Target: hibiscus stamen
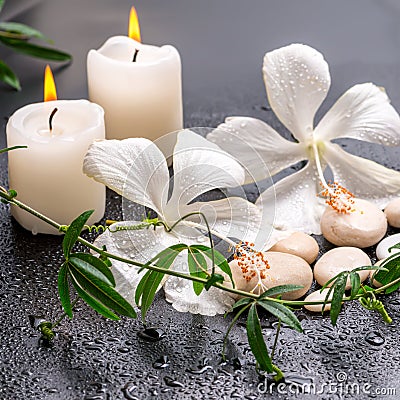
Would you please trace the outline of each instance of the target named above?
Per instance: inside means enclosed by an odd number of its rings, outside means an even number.
[[[325,203],[337,212],[346,214],[354,211],[354,194],[344,187],[337,182],[326,182],[322,169],[318,149],[314,143],[313,148],[317,170],[320,180],[320,186],[324,189],[316,195],[325,198]]]
[[[324,187],[323,183],[320,182],[321,187],[323,187],[322,191],[319,195],[325,199],[325,203],[339,213],[347,213],[354,212],[354,195],[348,190],[336,182],[331,183],[327,183],[328,188]]]
[[[257,277],[257,282],[254,288],[249,292],[254,294],[257,289],[257,294],[260,294],[268,288],[264,285],[263,281],[267,276],[267,271],[270,267],[264,253],[254,250],[254,243],[244,242],[239,242],[235,247],[234,255],[234,259],[237,260],[238,264],[242,271],[243,278],[249,283],[253,278]]]

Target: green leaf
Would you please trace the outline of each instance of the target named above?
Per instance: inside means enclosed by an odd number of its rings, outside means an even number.
[[[72,58],[70,54],[64,52],[59,50],[41,46],[26,42],[22,40],[0,37],[0,42],[17,52],[31,56],[48,60],[57,61],[70,61]]]
[[[329,280],[321,287],[320,291],[323,292],[321,291],[329,286],[332,287],[335,285],[329,285],[331,284],[338,280],[342,275],[346,275],[346,277],[348,276],[350,272],[348,271],[343,271],[341,272]]]
[[[0,150],[0,154],[3,153],[13,150],[17,149],[28,148],[28,146],[12,146],[12,147],[1,149]]]
[[[266,297],[270,297],[281,294],[298,290],[303,288],[303,286],[289,284],[287,285],[281,285],[273,287],[267,290],[260,295],[259,298],[262,299]]]
[[[171,266],[175,259],[181,251],[185,250],[189,247],[188,246],[184,244],[177,244],[169,247],[165,249],[158,254],[145,264],[147,265],[151,265],[152,264],[162,268],[168,269]]]
[[[65,262],[61,267],[58,274],[58,290],[61,303],[64,310],[70,319],[72,319],[73,315],[71,303],[69,291],[68,276],[68,267]]]
[[[189,272],[191,276],[207,279],[208,275],[206,271],[208,266],[206,260],[202,254],[197,250],[190,247],[188,249],[188,262]],[[193,281],[193,289],[198,297],[204,289],[204,284],[197,282]]]
[[[90,265],[100,272],[106,278],[105,282],[111,286],[115,287],[115,280],[113,275],[111,271],[107,265],[100,258],[96,257],[91,254],[87,253],[73,253],[70,258],[70,262],[73,262],[73,258],[78,258],[82,262]]]
[[[395,253],[384,261],[380,266],[387,270],[380,270],[374,275],[374,279],[383,285],[386,285],[395,280],[400,278],[400,253]],[[392,286],[386,289],[385,293],[388,294],[397,290],[400,286],[400,281]]]
[[[361,285],[361,280],[359,274],[356,272],[351,272],[349,276],[351,285],[351,294],[350,298],[353,299],[355,298],[358,293],[359,290]]]
[[[142,320],[145,321],[146,314],[153,301],[158,288],[165,274],[157,271],[147,271],[139,282],[135,292],[135,300],[136,304],[141,304],[141,308]],[[166,248],[145,264],[150,265],[152,264],[167,270],[173,263],[180,252],[187,249],[189,247],[184,244],[177,244]],[[144,270],[142,269],[138,271]]]
[[[148,271],[150,272],[145,282],[141,298],[141,310],[142,320],[145,324],[145,318],[147,313],[154,299],[156,293],[158,289],[165,274],[155,271]]]
[[[135,293],[135,302],[138,306],[140,304],[140,300],[142,296],[146,283],[150,275],[151,271],[147,271],[139,282],[136,288]]]
[[[375,289],[367,285],[363,285],[363,287],[359,289],[359,290],[358,294],[363,294],[365,293],[364,290],[367,291],[372,291],[372,293]]]
[[[101,303],[94,298],[87,294],[87,292],[83,289],[81,287],[77,281],[76,282],[73,276],[72,278],[72,283],[79,296],[92,308],[97,312],[107,318],[113,320],[119,320],[120,318]]]
[[[262,370],[269,373],[273,373],[272,361],[269,355],[262,333],[260,322],[255,303],[249,309],[246,327],[248,340],[252,352],[255,357],[257,362]]]
[[[216,266],[220,268],[223,272],[227,274],[232,282],[233,288],[235,288],[235,284],[232,277],[232,273],[228,262],[224,256],[221,253],[214,249],[214,261]],[[192,245],[191,248],[194,249],[198,250],[211,260],[212,260],[212,253],[211,248],[203,245]]]
[[[370,266],[363,266],[355,268],[348,272],[353,272],[369,270],[374,270],[385,269],[380,266],[372,265],[368,265]]]
[[[248,298],[243,298],[239,300],[232,306],[231,312],[237,308],[241,307],[248,304],[255,300]]]
[[[222,283],[224,282],[224,278],[222,275],[218,274],[213,274],[208,278],[207,282],[204,286],[207,291],[213,286],[217,283],[223,284]]]
[[[50,40],[39,31],[27,25],[15,22],[0,22],[0,31],[15,33],[22,36],[21,40],[22,39],[27,38],[36,38],[41,39],[46,41]]]
[[[90,264],[83,265],[84,262],[78,263],[76,258],[71,258],[69,265],[69,269],[70,275],[77,284],[91,297],[95,298],[105,306],[121,314],[133,318],[137,317],[133,308],[113,287],[109,285],[98,276],[103,276],[97,270],[92,267],[92,269],[86,267]],[[92,270],[96,271],[94,274]]]
[[[4,5],[5,1],[6,0],[0,0],[0,13]]]
[[[398,243],[392,246],[388,249],[390,253],[391,251],[392,253],[392,250],[396,249],[400,249],[400,243]]]
[[[1,60],[0,61],[0,80],[5,83],[17,90],[19,91],[21,90],[21,86],[18,78],[8,65]]]
[[[288,308],[282,304],[275,302],[271,300],[261,300],[256,303],[261,305],[265,310],[269,312],[291,328],[299,332],[303,332],[300,322],[294,313]]]
[[[336,325],[337,319],[342,307],[343,295],[344,297],[348,274],[343,274],[338,277],[333,286],[333,292],[331,304],[330,317],[332,325]],[[329,295],[329,291],[327,295]]]
[[[83,228],[87,221],[94,211],[95,210],[90,210],[84,212],[73,221],[67,229],[63,241],[62,246],[63,244],[63,250],[65,258],[68,259],[69,255],[81,232]]]
[[[108,267],[112,267],[112,263],[110,259],[105,255],[104,254],[100,254],[99,259],[103,261],[106,265]],[[102,248],[105,253],[107,250],[106,245],[103,245]]]

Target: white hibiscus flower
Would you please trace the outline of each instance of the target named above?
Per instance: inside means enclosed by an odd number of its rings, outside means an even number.
[[[335,180],[352,192],[355,196],[371,201],[382,207],[392,198],[400,195],[400,173],[382,166],[372,161],[349,154],[330,140],[340,138],[351,138],[389,146],[400,145],[400,117],[391,105],[384,90],[370,83],[355,85],[344,93],[318,124],[314,128],[314,119],[316,112],[325,98],[330,86],[330,77],[328,65],[321,54],[311,47],[300,44],[293,44],[265,54],[263,72],[269,104],[279,119],[295,138],[297,142],[288,141],[265,123],[254,118],[236,117],[229,118],[206,137],[237,158],[250,172],[253,178],[261,180],[265,177],[256,158],[252,156],[255,149],[270,169],[270,174],[274,175],[286,168],[302,160],[307,160],[306,165],[299,171],[279,181],[261,195],[256,204],[263,206],[276,199],[276,210],[275,227],[282,230],[290,229],[320,234],[320,218],[325,206],[322,200],[315,195],[321,191],[320,180],[326,188],[327,184],[322,173],[328,164]]]
[[[104,184],[129,200],[149,208],[156,212],[160,221],[171,227],[182,217],[190,213],[201,211],[205,215],[213,233],[219,237],[253,240],[260,231],[261,215],[259,210],[255,205],[240,197],[229,197],[215,201],[201,202],[195,201],[198,196],[215,188],[236,187],[243,184],[246,175],[240,164],[216,145],[187,129],[179,133],[173,156],[173,190],[169,198],[170,177],[165,157],[155,144],[147,139],[137,138],[122,140],[97,141],[91,145],[84,159],[84,171],[87,175]],[[169,233],[161,225],[155,228],[136,230],[117,230],[119,226],[136,226],[142,221],[128,221],[111,225],[110,230],[99,236],[95,243],[100,247],[104,245],[112,253],[144,263],[166,248],[177,243],[194,244],[204,239],[205,226],[197,214],[179,224]],[[212,288],[208,291],[203,290],[199,296],[194,293],[192,282],[181,278],[170,276],[164,282],[165,297],[179,311],[213,315],[227,311],[233,303],[231,297],[217,288]],[[112,269],[117,284],[116,288],[128,301],[133,302],[135,290],[145,271],[138,273],[139,269],[114,260]],[[187,257],[181,254],[171,268],[188,274]]]

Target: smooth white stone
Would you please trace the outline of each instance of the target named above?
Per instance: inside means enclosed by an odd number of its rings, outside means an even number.
[[[318,290],[309,294],[304,300],[305,301],[324,301],[329,290],[329,288],[327,288],[322,290],[322,293]],[[310,311],[315,312],[322,312],[323,303],[319,305],[306,305],[303,307]],[[328,303],[325,306],[324,311],[327,311],[331,309],[331,305],[332,304]],[[329,296],[329,300],[331,300],[333,295],[333,291],[332,291]]]
[[[392,226],[398,228],[400,228],[400,198],[397,198],[388,203],[388,204],[385,208],[384,212],[387,218],[388,223]]]
[[[267,271],[266,278],[262,280],[263,284],[268,288],[284,285],[291,284],[303,286],[303,288],[295,291],[283,294],[281,298],[288,300],[294,300],[303,296],[310,289],[313,279],[313,275],[310,265],[303,259],[297,256],[286,253],[268,251],[264,253],[270,267]],[[230,265],[234,282],[237,289],[249,292],[255,288],[257,284],[257,276],[248,281],[243,276],[242,271],[238,264],[237,260],[232,260]],[[255,291],[256,295],[259,292]]]
[[[301,232],[294,232],[288,237],[279,241],[273,246],[270,249],[270,251],[280,252],[285,253],[292,254],[302,258],[309,264],[313,263],[318,256],[319,248],[317,241],[311,236],[305,233]]]
[[[395,245],[400,242],[400,233],[389,236],[381,241],[378,245],[376,249],[376,255],[379,260],[385,259],[386,258],[400,251],[400,249],[394,249],[390,252],[389,253],[389,248]]]
[[[362,248],[371,246],[379,242],[385,235],[387,228],[387,221],[384,212],[378,208],[375,204],[362,199],[354,199],[354,211],[346,214],[337,212],[328,206],[321,218],[321,230],[324,237],[332,243],[338,246],[352,246]]]
[[[339,247],[331,250],[324,254],[316,263],[314,269],[314,276],[317,282],[322,286],[332,278],[343,271],[350,271],[358,267],[371,265],[371,262],[367,254],[360,249],[355,247]],[[369,274],[369,270],[368,270],[358,272],[362,281],[366,280]],[[349,278],[347,281],[346,289],[350,289],[351,287]]]

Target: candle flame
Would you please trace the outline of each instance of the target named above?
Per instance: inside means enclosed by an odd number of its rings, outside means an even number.
[[[134,6],[133,5],[130,12],[129,23],[128,36],[132,39],[137,40],[135,41],[141,42],[141,38],[139,22],[138,17],[136,10]]]
[[[57,94],[53,74],[49,65],[47,65],[45,69],[44,82],[44,100],[45,102],[50,101],[57,100]]]

